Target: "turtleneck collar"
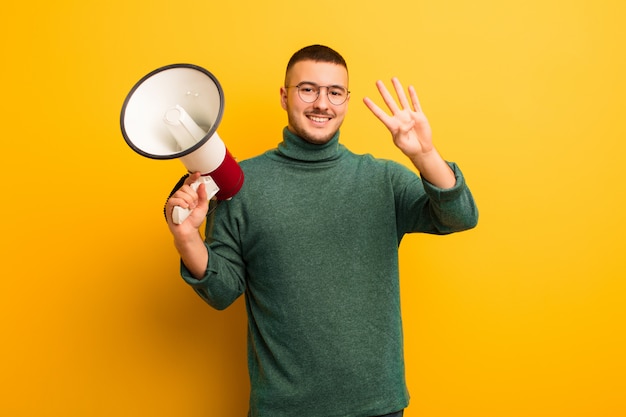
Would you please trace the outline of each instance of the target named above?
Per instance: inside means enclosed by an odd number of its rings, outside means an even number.
[[[339,143],[339,131],[337,131],[333,137],[327,143],[319,145],[310,143],[301,138],[290,131],[286,126],[283,130],[283,141],[278,146],[278,152],[283,155],[291,159],[309,162],[318,162],[334,160],[340,157],[344,148]]]

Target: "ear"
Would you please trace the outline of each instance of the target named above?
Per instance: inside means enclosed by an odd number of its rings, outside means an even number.
[[[280,90],[281,101],[281,105],[284,110],[287,110],[287,95],[288,91],[285,87],[281,87]]]

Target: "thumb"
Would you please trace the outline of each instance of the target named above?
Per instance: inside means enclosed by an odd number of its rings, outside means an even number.
[[[208,201],[206,187],[205,183],[201,182],[198,187],[197,189],[198,199],[198,205],[201,205],[208,204]]]

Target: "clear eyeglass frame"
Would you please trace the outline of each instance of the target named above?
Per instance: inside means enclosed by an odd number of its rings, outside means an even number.
[[[308,82],[302,82],[294,86],[287,86],[284,88],[296,88],[299,96],[301,100],[307,103],[313,103],[318,99],[322,88],[326,88],[327,92],[326,93],[330,103],[337,106],[342,105],[348,98],[351,92],[344,87],[339,85],[320,86],[314,83]]]

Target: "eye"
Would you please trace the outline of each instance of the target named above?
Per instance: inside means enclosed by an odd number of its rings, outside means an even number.
[[[336,97],[342,97],[346,94],[344,89],[342,88],[337,87],[333,87],[329,89],[329,94],[330,94]]]
[[[315,85],[308,83],[303,83],[298,86],[298,89],[303,93],[309,94],[311,93],[315,93],[317,92],[317,88]]]

